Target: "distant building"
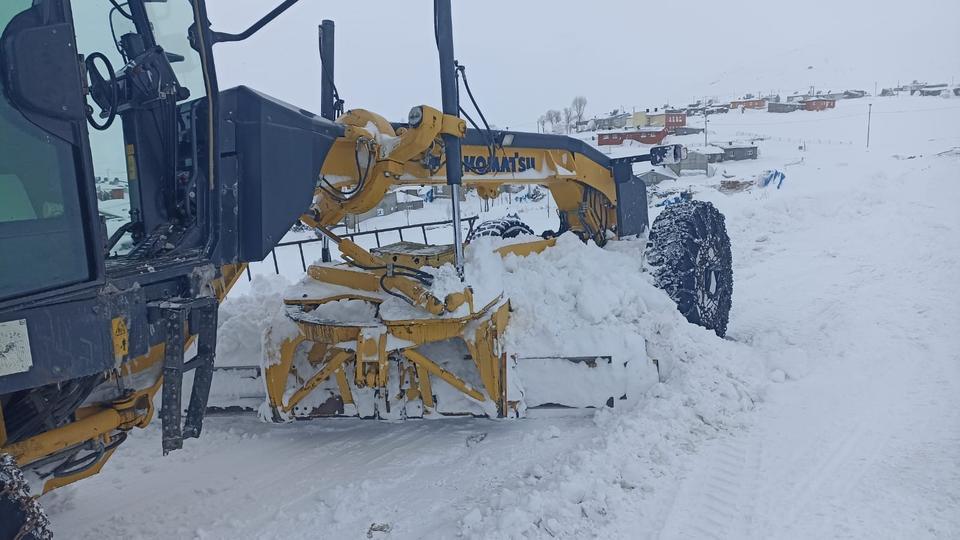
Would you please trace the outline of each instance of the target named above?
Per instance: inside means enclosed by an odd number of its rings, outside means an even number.
[[[628,131],[609,133],[599,133],[597,141],[598,145],[617,145],[621,144],[626,140],[632,140],[651,145],[659,144],[663,141],[667,134],[666,128],[662,127],[653,126],[651,127],[643,127]]]
[[[767,111],[773,113],[786,113],[804,109],[803,104],[794,102],[770,102],[768,104]]]
[[[432,186],[429,198],[434,199],[440,198],[441,199],[452,199],[452,188],[447,184],[440,184]],[[466,190],[460,190],[460,201],[466,201]]]
[[[751,98],[749,99],[734,100],[730,102],[730,109],[766,109],[766,100],[762,98]]]
[[[674,177],[664,174],[654,170],[651,170],[636,176],[643,181],[647,186],[655,185],[667,180],[674,180]]]
[[[717,146],[710,145],[712,146],[697,148],[696,151],[697,153],[705,155],[708,163],[715,163],[723,161],[724,153],[723,149]]]
[[[865,97],[867,94],[867,92],[863,90],[847,90],[843,92],[843,99],[855,99]]]
[[[939,84],[928,85],[918,90],[921,96],[938,96],[942,94],[947,88],[947,84],[943,83]],[[911,91],[911,95],[914,93]]]
[[[121,200],[126,198],[127,188],[123,187],[114,186],[107,184],[109,185],[102,185],[98,186],[97,195],[97,199],[101,201],[116,200]]]
[[[666,128],[668,133],[672,133],[675,129],[686,125],[686,113],[682,111],[671,110],[669,111],[657,111],[655,108],[654,112],[646,112],[646,126],[657,127],[662,127]]]
[[[687,126],[681,126],[674,129],[673,135],[689,135],[702,133],[704,130],[704,128],[693,127]]]
[[[632,116],[630,113],[621,112],[617,111],[613,111],[608,117],[595,119],[595,129],[599,130],[610,129],[623,129]]]
[[[634,128],[644,127],[648,125],[647,115],[646,112],[633,112],[631,118],[627,123],[627,127],[636,127]]]
[[[678,129],[686,126],[686,122],[687,116],[685,112],[681,111],[669,111],[665,113],[665,126],[667,129],[668,133],[674,133]]]
[[[758,155],[758,149],[755,145],[735,144],[732,141],[727,144],[718,145],[723,152],[722,161],[732,160],[733,161],[751,159],[757,159]]]
[[[421,209],[424,205],[424,199],[417,195],[412,194],[409,189],[403,189],[386,193],[377,206],[370,210],[361,214],[351,214],[346,216],[345,221],[348,227],[355,228],[357,224],[373,217],[384,216],[400,211]],[[444,186],[437,185],[434,189],[439,188]]]
[[[671,171],[678,175],[685,171],[697,171],[705,174],[710,175],[711,171],[709,165],[712,156],[722,157],[722,152],[717,148],[718,154],[709,154],[703,153],[697,150],[688,150],[687,157],[677,163],[668,165],[667,166]]]
[[[803,101],[804,110],[811,111],[820,111],[835,108],[836,100],[822,97],[817,97]]]

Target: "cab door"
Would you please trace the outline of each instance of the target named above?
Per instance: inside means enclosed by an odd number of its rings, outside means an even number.
[[[87,289],[102,281],[103,261],[95,198],[92,185],[85,126],[85,108],[82,79],[67,0],[3,0],[0,4],[0,172],[0,308]]]

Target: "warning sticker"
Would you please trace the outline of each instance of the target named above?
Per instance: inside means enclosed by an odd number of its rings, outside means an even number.
[[[27,324],[25,319],[4,322],[0,322],[0,376],[26,372],[32,367],[32,357],[30,349]]]

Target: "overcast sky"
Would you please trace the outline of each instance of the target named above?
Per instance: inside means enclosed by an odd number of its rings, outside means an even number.
[[[913,80],[960,83],[960,0],[754,2],[676,1],[672,2],[536,0],[510,1],[453,1],[455,56],[464,64],[475,95],[489,120],[501,127],[535,130],[537,117],[547,109],[567,106],[575,95],[586,95],[588,117],[621,107],[628,109],[687,103],[703,95],[727,98],[741,93],[773,90],[788,93],[814,85],[819,89],[861,88],[872,92],[875,81],[882,87]],[[340,2],[304,0],[246,42],[216,45],[222,87],[245,84],[303,107],[319,111],[318,23],[326,17],[336,22],[336,83],[349,108],[366,108],[400,121],[412,105],[424,103],[440,107],[438,65],[432,27],[432,3],[428,0]],[[280,0],[208,0],[214,28],[239,32]]]

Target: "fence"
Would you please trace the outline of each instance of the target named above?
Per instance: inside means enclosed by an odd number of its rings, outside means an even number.
[[[373,235],[377,246],[381,248],[381,236],[390,233],[398,233],[400,241],[404,241],[404,231],[412,229],[420,229],[424,244],[429,243],[427,233],[428,228],[452,226],[452,220],[444,220],[377,229],[366,231],[348,232],[338,235],[343,238],[347,238],[354,242],[357,237]],[[304,252],[304,245],[311,244],[324,241],[322,237],[278,243],[271,252],[272,261],[275,274],[280,274],[280,270],[276,251],[281,248],[297,247],[302,270],[306,271],[307,267]],[[463,222],[468,222],[468,235],[473,229],[478,216],[472,216],[461,219],[461,227]],[[246,271],[248,282],[253,278],[248,264]],[[341,224],[335,227],[342,227],[346,230],[345,225]]]

